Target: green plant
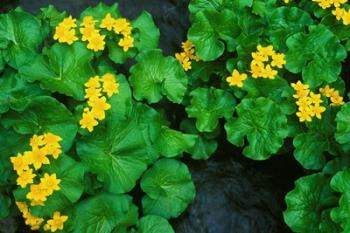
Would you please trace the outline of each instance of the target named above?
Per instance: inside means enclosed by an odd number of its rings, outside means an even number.
[[[344,102],[346,69],[350,47],[349,8],[345,1],[209,0],[192,0],[189,5],[191,25],[181,51],[173,56],[164,56],[158,45],[160,34],[150,14],[145,11],[132,22],[122,17],[117,4],[110,6],[101,3],[82,12],[78,20],[49,6],[34,16],[17,9],[0,16],[0,118],[0,149],[0,218],[22,214],[31,229],[71,232],[174,232],[167,220],[179,216],[195,198],[195,188],[188,167],[179,159],[188,155],[197,160],[210,158],[218,148],[218,136],[226,133],[227,140],[242,151],[243,155],[255,160],[265,160],[282,152],[294,152],[295,159],[308,171],[308,175],[297,180],[295,189],[286,195],[287,209],[284,213],[284,220],[294,232],[349,232],[349,185],[350,105]],[[144,191],[140,207],[136,205],[130,193],[138,186]],[[115,67],[131,59],[135,61],[128,73],[120,74]],[[188,114],[184,119],[167,112],[168,106],[183,110]],[[179,128],[171,124],[174,117]]]

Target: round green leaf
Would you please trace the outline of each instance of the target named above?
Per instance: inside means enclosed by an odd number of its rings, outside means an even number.
[[[333,177],[331,181],[331,185],[332,189],[342,194],[339,200],[339,207],[333,208],[331,212],[331,217],[334,222],[339,223],[343,230],[343,232],[349,232],[350,230],[350,169],[348,168],[347,168],[342,171],[340,171]]]
[[[168,219],[178,217],[194,199],[195,195],[195,188],[191,178],[191,175],[186,165],[178,161],[171,159],[162,159],[155,163],[152,168],[147,171],[143,176],[141,182],[141,188],[147,194],[142,200],[142,204],[144,213],[158,215]]]
[[[152,15],[145,11],[143,11],[140,16],[137,17],[132,23],[133,28],[136,32],[135,39],[135,47],[140,51],[146,50],[149,49],[154,49],[158,48],[159,40],[160,36],[160,32],[153,20]]]
[[[10,111],[2,116],[2,123],[5,128],[13,127],[16,132],[26,135],[41,134],[49,132],[56,134],[62,138],[61,144],[64,151],[69,150],[73,143],[78,127],[75,119],[70,111],[62,104],[52,97],[44,96],[40,96],[38,97],[33,97],[29,103],[19,112]]]
[[[324,223],[324,218],[322,218],[323,212],[328,210],[326,209],[337,203],[337,197],[333,194],[329,185],[329,178],[320,173],[299,178],[295,183],[295,188],[285,196],[285,200],[288,208],[283,212],[285,223],[295,232],[305,233],[314,232],[320,232],[318,227]]]
[[[223,117],[227,118],[231,117],[234,110],[235,104],[235,100],[229,92],[212,87],[210,88],[198,88],[194,90],[190,93],[191,99],[191,103],[186,107],[186,111],[190,118],[196,118],[196,125],[197,129],[201,132],[210,132],[214,131],[217,127],[219,122],[218,120]]]
[[[41,29],[41,26],[38,20],[33,16],[25,12],[19,11],[10,11],[9,13],[0,15],[0,52],[2,50],[3,56],[10,66],[16,69],[29,62],[36,56],[38,47],[42,42],[45,36]]]
[[[323,25],[319,25],[315,26],[313,25],[308,28],[310,32],[306,34],[302,32],[297,33],[289,37],[287,41],[288,52],[286,54],[286,62],[287,60],[286,68],[293,73],[302,73],[303,80],[313,88],[317,87],[324,83],[331,83],[336,81],[341,71],[341,63],[347,56],[346,51],[336,36]]]
[[[346,103],[346,104],[342,106],[339,112],[337,113],[336,120],[337,125],[335,137],[338,143],[343,144],[350,143],[350,103]]]
[[[113,5],[109,6],[102,2],[100,2],[100,3],[93,7],[89,7],[87,8],[81,13],[80,18],[82,19],[86,16],[91,16],[95,19],[100,21],[109,13],[110,13],[112,17],[117,18],[121,17],[121,15],[118,7],[118,3],[114,3]]]
[[[278,105],[268,98],[262,97],[254,99],[243,99],[241,103],[236,107],[238,116],[238,118],[234,118],[230,120],[224,125],[227,133],[227,139],[233,144],[240,147],[244,146],[244,138],[246,137],[249,144],[243,149],[243,154],[248,157],[257,160],[264,160],[268,158],[273,154],[278,152],[278,150],[282,147],[284,140],[288,135],[288,131],[287,118],[282,112]]]
[[[155,146],[158,150],[160,153],[166,157],[174,157],[180,155],[184,152],[189,150],[192,146],[193,147],[197,139],[196,135],[189,134],[185,134],[179,131],[171,129],[170,128],[166,126],[162,126],[161,128],[161,132],[158,138],[157,139]]]
[[[285,43],[288,37],[295,33],[302,31],[306,26],[311,25],[313,21],[309,14],[301,9],[296,7],[286,7],[285,6],[274,9],[268,19],[269,21],[269,31],[270,39],[275,49],[280,50],[286,50],[286,46]]]
[[[137,233],[175,233],[172,227],[167,220],[159,216],[153,215],[148,215],[146,216],[141,218],[139,225],[139,229],[138,229]]]
[[[181,103],[187,87],[188,79],[180,63],[173,57],[163,57],[161,50],[150,50],[137,56],[137,63],[129,69],[131,74],[130,79],[130,83],[134,90],[134,97],[138,100],[146,99],[150,103],[155,103],[161,100],[163,94],[172,102],[177,103]]]
[[[99,180],[103,182],[107,190],[116,193],[123,193],[128,192],[134,188],[136,182],[147,168],[147,164],[152,162],[158,157],[158,153],[154,149],[152,145],[158,133],[150,122],[158,122],[157,113],[153,109],[140,106],[132,111],[129,116],[116,118],[109,116],[107,111],[106,127],[100,127],[95,129],[91,134],[80,139],[77,144],[77,152],[82,161],[90,171],[96,174]],[[119,102],[110,102],[112,110],[123,106],[115,105]]]
[[[91,197],[81,202],[75,207],[73,211],[73,215],[70,221],[71,232],[78,233],[97,233],[111,233],[114,229],[118,230],[132,225],[136,223],[138,216],[137,207],[132,203],[132,199],[129,195],[125,195],[106,193],[102,193],[96,196]]]
[[[53,92],[58,92],[65,95],[70,96],[78,100],[84,100],[84,84],[90,77],[94,75],[94,72],[90,63],[93,57],[93,53],[87,49],[85,45],[79,42],[77,42],[72,45],[61,44],[57,43],[48,49],[44,49],[43,54],[36,57],[32,63],[20,68],[20,73],[29,81],[40,81],[42,88],[47,89]]]
[[[0,82],[1,89],[0,96],[0,113],[6,113],[10,108],[16,110],[21,110],[21,108],[30,102],[31,98],[35,96],[44,95],[48,93],[42,90],[37,84],[31,84],[26,82],[20,75],[13,73],[6,73],[1,77]]]

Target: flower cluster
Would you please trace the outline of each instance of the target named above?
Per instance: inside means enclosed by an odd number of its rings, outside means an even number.
[[[343,24],[345,25],[349,25],[350,23],[350,10],[347,10],[341,6],[346,3],[347,3],[347,0],[312,0],[312,1],[317,3],[322,9],[326,9],[334,7],[333,11],[332,9],[332,14],[335,16],[337,20],[342,20]]]
[[[327,109],[323,106],[320,104],[324,102],[321,98],[321,94],[316,94],[310,90],[308,85],[299,81],[296,83],[292,83],[291,85],[295,91],[296,93],[292,96],[296,99],[297,99],[296,103],[298,106],[298,111],[296,114],[298,117],[300,122],[305,122],[303,121],[311,122],[313,117],[320,119],[322,118],[321,114]]]
[[[31,226],[31,230],[39,230],[41,226],[45,219],[34,216],[30,211],[26,202],[16,202],[16,204],[18,208],[22,214],[25,219],[25,223],[30,226]],[[44,226],[44,230],[47,231],[55,232],[58,230],[63,230],[64,226],[64,222],[68,221],[68,216],[62,215],[61,214],[61,213],[56,211],[53,215],[53,218],[48,220],[47,222]]]
[[[176,53],[175,55],[176,59],[180,62],[183,67],[185,71],[187,71],[191,69],[192,61],[198,61],[200,60],[198,56],[195,55],[195,47],[193,43],[191,41],[187,40],[188,41],[182,42],[182,47],[183,51],[180,53]]]
[[[56,160],[62,152],[61,146],[59,142],[62,140],[61,137],[49,132],[42,135],[33,135],[30,141],[31,151],[26,151],[22,154],[20,153],[16,156],[10,158],[12,165],[18,176],[17,183],[21,188],[26,188],[30,183],[29,191],[26,196],[32,206],[38,206],[36,205],[44,206],[44,201],[56,191],[60,190],[60,185],[61,180],[57,178],[55,173],[51,174],[45,173],[40,177],[40,182],[34,185],[34,178],[38,177],[39,182],[39,171],[36,175],[33,170],[38,171],[44,164],[50,164],[49,156]],[[29,211],[26,202],[18,202],[17,205],[19,209],[22,213],[27,225],[30,225],[33,230],[39,229],[44,219],[33,216]]]
[[[321,94],[330,99],[331,103],[331,106],[339,106],[344,104],[343,98],[344,97],[340,96],[339,91],[334,89],[335,88],[330,88],[329,85],[327,85],[323,88],[320,88],[319,90]]]
[[[86,128],[90,132],[92,132],[94,127],[98,125],[98,120],[105,120],[105,111],[111,108],[110,104],[106,102],[107,100],[106,95],[109,99],[113,94],[119,93],[119,86],[114,75],[110,73],[105,73],[102,77],[98,76],[92,77],[85,83],[85,97],[87,100],[88,107],[84,108],[84,112],[80,121],[81,128]],[[102,95],[105,94],[106,96]]]
[[[252,53],[252,55],[253,61],[252,59],[250,66],[253,79],[254,78],[265,78],[274,79],[278,73],[278,71],[272,68],[283,68],[283,67],[286,63],[284,54],[275,52],[272,45],[265,47],[258,45],[257,47],[257,51]]]
[[[116,19],[112,17],[108,12],[98,25],[98,21],[91,16],[85,16],[79,26],[79,31],[81,34],[81,40],[88,42],[87,48],[96,52],[105,50],[105,43],[106,36],[99,31],[102,29],[104,29],[108,31],[112,31],[116,34],[121,36],[118,40],[118,45],[123,48],[123,52],[127,52],[130,48],[134,47],[134,39],[132,36],[132,28],[129,21],[124,18],[120,18]],[[54,39],[61,43],[66,43],[71,44],[78,39],[75,34],[76,34],[75,28],[77,27],[76,20],[69,16],[62,21],[56,28],[54,36]]]
[[[72,16],[68,16],[70,17],[67,17],[61,22],[56,27],[55,33],[53,37],[56,41],[57,39],[59,43],[66,43],[70,45],[74,42],[78,40],[75,29],[77,27],[76,23],[76,19],[73,19]]]
[[[227,77],[226,80],[229,84],[229,86],[232,86],[243,87],[243,81],[247,79],[247,74],[244,73],[240,74],[238,70],[234,69],[231,76]]]

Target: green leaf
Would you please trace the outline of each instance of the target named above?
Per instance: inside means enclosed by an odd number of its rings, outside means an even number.
[[[297,161],[306,169],[319,169],[324,166],[326,162],[326,158],[324,152],[329,148],[329,143],[324,136],[324,135],[318,132],[310,131],[312,132],[302,133],[296,136],[293,141],[293,144],[295,148],[294,155]]]
[[[319,25],[315,26],[310,26],[308,35],[302,32],[294,34],[287,39],[288,52],[286,54],[286,62],[287,60],[286,68],[293,73],[298,73],[302,72],[302,76],[305,83],[309,84],[311,88],[315,88],[325,83],[331,83],[337,80],[341,70],[341,63],[347,56],[346,51],[336,36],[323,25]]]
[[[188,119],[186,119],[181,122],[180,128],[186,132],[186,133],[197,134],[197,138],[193,147],[192,147],[187,151],[189,152],[192,159],[199,160],[203,159],[204,160],[208,159],[217,150],[218,144],[211,136],[206,134],[207,133],[200,133],[197,129],[195,123],[195,121]]]
[[[296,7],[286,7],[285,6],[274,9],[268,19],[269,21],[269,31],[270,39],[272,43],[274,48],[278,50],[283,51],[287,48],[285,43],[288,37],[297,32],[304,31],[305,27],[312,24],[313,21],[309,14],[301,9]]]
[[[72,232],[77,233],[82,233],[80,232],[89,233],[111,233],[114,228],[118,229],[130,226],[136,223],[138,217],[137,208],[132,202],[132,198],[128,195],[124,195],[107,193],[102,193],[96,196],[91,197],[79,203],[74,209],[72,219],[70,223],[72,227]]]
[[[148,215],[144,217],[143,217],[140,219],[139,228],[137,232],[138,233],[175,233],[172,227],[167,220],[159,216],[153,215]]]
[[[137,50],[135,48],[131,48],[126,52],[123,51],[123,48],[118,45],[115,40],[108,40],[107,43],[108,51],[108,55],[110,59],[114,62],[118,64],[122,64],[126,62],[128,59],[132,58],[137,54]]]
[[[71,112],[62,104],[52,97],[44,96],[39,97],[33,97],[31,101],[19,112],[10,111],[2,116],[2,123],[5,128],[13,127],[16,132],[26,135],[41,134],[48,132],[58,135],[63,139],[60,143],[64,151],[69,150],[73,143],[77,130],[77,124]]]
[[[178,217],[194,199],[195,195],[195,188],[191,178],[191,175],[186,165],[178,161],[171,159],[162,159],[155,163],[143,176],[141,182],[141,188],[146,194],[142,201],[143,210],[145,214],[153,214],[161,216],[168,219]]]
[[[204,61],[212,61],[218,58],[224,53],[225,47],[224,41],[228,43],[228,49],[234,51],[234,38],[239,35],[241,29],[237,26],[237,20],[238,16],[234,12],[229,10],[225,10],[222,12],[217,12],[217,11],[208,9],[208,10],[201,11],[196,14],[191,27],[188,32],[188,39],[194,43],[196,50],[196,54]]]
[[[181,103],[186,90],[188,81],[185,73],[179,62],[173,57],[163,57],[161,50],[150,50],[141,54],[136,57],[137,63],[129,69],[131,74],[130,79],[130,83],[134,90],[134,97],[138,100],[146,99],[150,103],[155,103],[161,100],[163,94],[172,102],[177,103]]]
[[[288,131],[287,118],[281,111],[278,105],[268,98],[262,97],[254,99],[243,99],[240,104],[236,107],[238,118],[234,118],[230,120],[224,125],[227,133],[227,139],[233,144],[240,147],[244,146],[244,140],[245,136],[249,144],[243,149],[243,154],[248,157],[255,160],[264,160],[268,158],[273,154],[277,153],[282,146],[285,138],[288,136]]]
[[[337,203],[337,197],[333,194],[329,185],[329,178],[320,173],[299,178],[295,183],[295,188],[285,196],[285,200],[288,208],[283,212],[285,223],[295,232],[305,233],[316,232],[320,232],[319,228],[324,222],[324,218],[322,218],[323,212],[326,211],[330,207]]]
[[[254,13],[262,17],[264,17],[270,15],[272,11],[276,8],[276,0],[254,0],[253,5],[253,13]]]
[[[109,13],[110,13],[112,17],[117,18],[121,17],[121,15],[118,7],[118,3],[114,3],[113,5],[109,6],[102,2],[101,2],[94,7],[90,7],[86,8],[82,13],[81,12],[80,19],[82,19],[86,16],[91,16],[95,19],[99,21],[100,21]]]
[[[10,212],[11,200],[8,196],[4,195],[1,192],[0,194],[0,207],[1,205],[0,212],[0,219],[3,219],[7,217],[8,215],[9,217]]]
[[[198,88],[194,90],[190,93],[191,99],[191,103],[186,107],[186,111],[190,118],[196,118],[196,125],[197,129],[201,132],[210,132],[214,131],[217,127],[219,123],[219,119],[223,117],[227,118],[231,117],[234,110],[235,104],[235,100],[229,92],[212,87],[210,88]]]
[[[204,10],[209,9],[220,11],[226,9],[240,9],[246,7],[251,7],[253,3],[253,0],[191,0],[189,6],[189,10],[192,15],[194,15],[200,11]]]
[[[148,107],[144,109],[140,108],[136,109],[126,118],[116,119],[111,116],[109,116],[107,111],[106,127],[100,127],[95,129],[91,134],[80,139],[77,143],[77,152],[83,163],[89,170],[97,175],[98,179],[104,183],[106,189],[115,193],[123,193],[128,192],[134,188],[136,182],[147,168],[147,164],[152,162],[158,157],[158,153],[153,149],[152,144],[157,136],[157,132],[153,132],[154,128],[150,128],[150,122],[158,122],[155,118],[157,114],[154,110]],[[111,109],[120,107],[111,102]],[[141,118],[145,118],[143,121]]]
[[[47,26],[49,31],[54,29],[66,16],[66,12],[60,12],[52,5],[48,5],[47,7],[41,8],[40,9],[40,13],[38,16],[44,26]]]
[[[331,185],[332,189],[342,194],[339,200],[339,207],[333,208],[331,212],[331,217],[333,221],[337,223],[341,226],[343,230],[342,232],[349,232],[350,230],[350,169],[348,168],[347,168],[342,171],[340,171],[333,177],[331,181]]]
[[[143,51],[149,49],[154,49],[158,48],[159,40],[160,36],[160,32],[153,20],[152,15],[145,11],[144,10],[138,18],[137,18],[132,22],[133,30],[137,31],[135,36],[134,34],[135,40],[135,46],[139,51]]]
[[[2,51],[4,57],[6,62],[8,62],[10,66],[16,69],[29,62],[36,56],[38,48],[41,44],[43,40],[46,35],[41,31],[41,26],[38,20],[33,16],[29,14],[22,11],[11,11],[7,14],[0,15],[0,51]]]
[[[340,110],[337,114],[336,119],[336,132],[335,137],[337,142],[341,144],[345,144],[350,143],[350,103],[347,103],[343,105]]]
[[[70,96],[77,100],[84,100],[84,84],[94,73],[90,63],[93,57],[93,53],[87,49],[85,45],[79,42],[77,42],[72,45],[61,44],[57,43],[48,49],[44,49],[43,54],[36,57],[32,63],[20,68],[20,73],[29,81],[40,81],[42,88],[47,89],[53,92],[58,92],[65,95]]]
[[[189,150],[192,146],[193,147],[197,139],[196,135],[189,134],[185,134],[179,131],[171,129],[170,128],[166,126],[162,126],[161,128],[161,132],[158,138],[157,139],[155,146],[158,150],[160,153],[166,157],[174,157],[180,155],[184,152]]]
[[[47,94],[47,92],[42,90],[37,84],[32,84],[28,83],[19,75],[15,73],[5,73],[0,79],[1,92],[0,93],[0,114],[7,112],[10,108],[18,111],[19,110],[30,102],[31,98],[36,96],[43,95]]]
[[[57,178],[61,180],[60,185],[60,190],[56,191],[50,196],[48,198],[44,206],[31,207],[32,213],[36,216],[42,216],[47,217],[52,216],[54,211],[62,211],[66,208],[71,208],[73,203],[77,202],[80,198],[83,193],[84,189],[83,181],[84,173],[84,169],[83,165],[79,162],[77,162],[68,156],[63,154],[61,154],[57,160],[50,160],[50,165],[44,165],[42,169],[42,174],[46,173],[51,174],[56,173]]]

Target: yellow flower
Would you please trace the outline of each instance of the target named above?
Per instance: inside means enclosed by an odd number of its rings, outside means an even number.
[[[320,88],[319,90],[321,94],[322,94],[328,98],[330,98],[332,95],[334,91],[334,89],[329,87],[329,85],[327,85],[323,88]]]
[[[92,132],[94,127],[98,125],[98,121],[95,119],[93,114],[89,111],[85,111],[83,114],[83,116],[79,123],[80,123],[81,127],[81,128],[85,128],[90,132]]]
[[[85,98],[88,99],[92,99],[99,98],[101,95],[101,88],[89,88],[85,89]]]
[[[306,111],[300,111],[295,114],[299,117],[299,121],[301,122],[308,121],[306,122],[311,122],[312,120],[311,115]]]
[[[287,64],[286,63],[285,59],[285,55],[280,53],[275,53],[272,55],[272,59],[271,66],[274,67],[283,68],[283,65]]]
[[[189,40],[188,40],[184,42],[181,43],[183,44],[181,44],[184,51],[185,52],[193,51],[191,50],[194,48],[194,44]]]
[[[316,104],[310,107],[313,114],[311,114],[315,116],[319,119],[323,118],[322,117],[321,114],[326,111],[326,108],[322,106],[318,105],[320,104]]]
[[[227,77],[226,80],[229,84],[229,86],[232,86],[243,87],[243,81],[247,79],[247,74],[243,73],[241,74],[237,71],[239,70],[234,69],[231,76]]]
[[[187,71],[192,69],[192,63],[188,57],[184,59],[182,63],[183,68],[186,72]]]
[[[119,46],[123,47],[123,51],[126,52],[130,49],[129,48],[135,47],[134,46],[134,39],[132,37],[128,36],[127,37],[121,38],[118,43]]]
[[[112,30],[115,23],[115,19],[112,17],[110,13],[108,13],[102,20],[101,25],[100,23],[100,28],[104,28],[108,30],[109,31],[111,31]]]
[[[88,101],[88,104],[91,108],[92,106],[91,114],[96,118],[99,120],[103,120],[105,117],[105,111],[111,108],[110,104],[106,103],[106,98],[104,97],[100,97],[102,98],[99,98],[91,100]]]
[[[94,27],[96,22],[96,20],[91,16],[86,16],[83,18],[83,22],[79,25],[82,27],[82,26],[85,27]]]
[[[252,55],[253,60],[259,63],[262,63],[268,61],[268,56],[266,56],[262,54],[257,52],[254,52],[250,55]]]
[[[31,226],[31,230],[39,230],[42,223],[43,223],[44,220],[45,219],[34,216],[30,213],[29,213],[25,216],[25,221],[26,225],[27,225]]]
[[[283,0],[284,2],[284,3],[288,4],[289,2],[289,0]]]
[[[129,25],[130,25],[128,21],[124,18],[119,18],[114,21],[113,29],[116,34],[121,34],[123,30],[124,31],[128,31],[127,27],[128,28],[130,28]]]
[[[31,206],[45,206],[45,205],[43,201],[31,200],[31,204],[30,202]]]
[[[43,135],[43,140],[45,144],[53,144],[55,145],[61,141],[62,141],[62,138],[59,136],[49,132]]]
[[[22,214],[24,216],[28,214],[29,213],[28,204],[27,206],[26,202],[16,202],[16,204],[18,208]]]
[[[99,76],[93,76],[95,77],[91,77],[84,85],[85,87],[90,88],[99,88],[101,86],[100,81],[100,80]]]
[[[275,52],[272,45],[271,45],[264,47],[260,45],[258,45],[257,48],[258,52],[259,52],[264,56],[272,56]]]
[[[89,38],[87,48],[92,50],[96,52],[99,51],[103,51],[105,46],[105,40],[104,42],[105,36],[103,35],[97,34],[93,34],[91,38]]]
[[[62,22],[59,24],[67,28],[75,28],[77,26],[76,23],[76,19],[72,18],[72,16],[71,16],[64,18]]]
[[[30,163],[33,164],[34,168],[37,170],[41,168],[43,164],[50,164],[50,162],[44,149],[35,149],[30,152],[29,153],[28,155],[30,159]]]
[[[349,25],[350,23],[350,10],[346,11],[345,11],[342,17],[343,23],[345,25]]]
[[[264,68],[264,64],[260,62],[258,62],[255,60],[253,60],[250,65],[251,70],[250,71],[251,73],[253,78],[257,78],[262,76],[262,72]]]
[[[48,173],[45,173],[43,178],[40,179],[40,184],[45,190],[46,188],[47,195],[51,195],[54,191],[56,191],[60,190],[60,186],[59,185],[61,181],[61,180],[56,178],[56,174],[55,173],[50,176]]]
[[[341,6],[341,4],[343,4],[347,3],[348,0],[332,0],[332,4],[335,5],[333,6],[337,8]]]
[[[265,65],[267,66],[263,69],[262,70],[262,74],[261,74],[263,78],[265,78],[274,79],[276,76],[278,72],[276,70],[272,69],[270,65]]]
[[[30,141],[30,146],[33,148],[37,148],[44,145],[45,144],[44,137],[42,135],[38,135],[40,136],[34,134],[31,138]]]
[[[110,97],[114,94],[117,93],[119,93],[119,83],[117,83],[115,78],[113,74],[108,73],[102,76],[103,83],[103,92],[105,92],[109,98]]]
[[[64,223],[68,220],[68,216],[62,215],[61,214],[61,213],[56,211],[53,215],[53,218],[47,221],[47,225],[48,225],[46,228],[51,230],[51,232],[56,232],[58,230],[63,230],[64,226]]]
[[[318,105],[322,103],[323,102],[321,98],[321,94],[316,94],[312,92],[310,92],[310,102],[316,105]]]
[[[340,96],[338,91],[335,92],[337,93],[332,95],[330,99],[332,103],[330,104],[333,106],[342,105],[344,104],[343,97]]]
[[[41,149],[43,150],[45,154],[50,155],[55,159],[57,159],[62,152],[62,151],[61,147],[59,143],[51,143],[53,144],[48,144]]]
[[[336,9],[332,11],[332,15],[333,13],[334,17],[335,15],[337,20],[341,20],[345,13],[346,12],[345,9],[341,8],[339,8],[337,7]]]
[[[33,182],[33,178],[37,176],[34,173],[33,175],[33,170],[31,169],[24,171],[18,176],[17,181],[17,186],[18,184],[21,188],[25,188],[28,184],[32,184]]]
[[[46,188],[44,187],[40,184],[34,184],[30,185],[30,192],[26,194],[27,199],[36,201],[40,201],[45,202],[47,199],[48,194],[47,193]]]
[[[10,160],[13,166],[14,171],[18,172],[17,173],[17,174],[21,174],[24,170],[28,170],[29,168],[30,161],[28,157],[28,156],[18,153],[16,157],[10,157]]]
[[[303,84],[300,80],[296,83],[292,83],[291,85],[294,90],[298,92],[298,91],[302,91],[307,90],[309,89],[309,85],[305,84]]]
[[[88,41],[92,39],[94,37],[98,35],[99,35],[99,30],[96,29],[92,26],[87,26],[89,27],[82,27],[79,29],[81,34],[82,34],[82,41]]]

